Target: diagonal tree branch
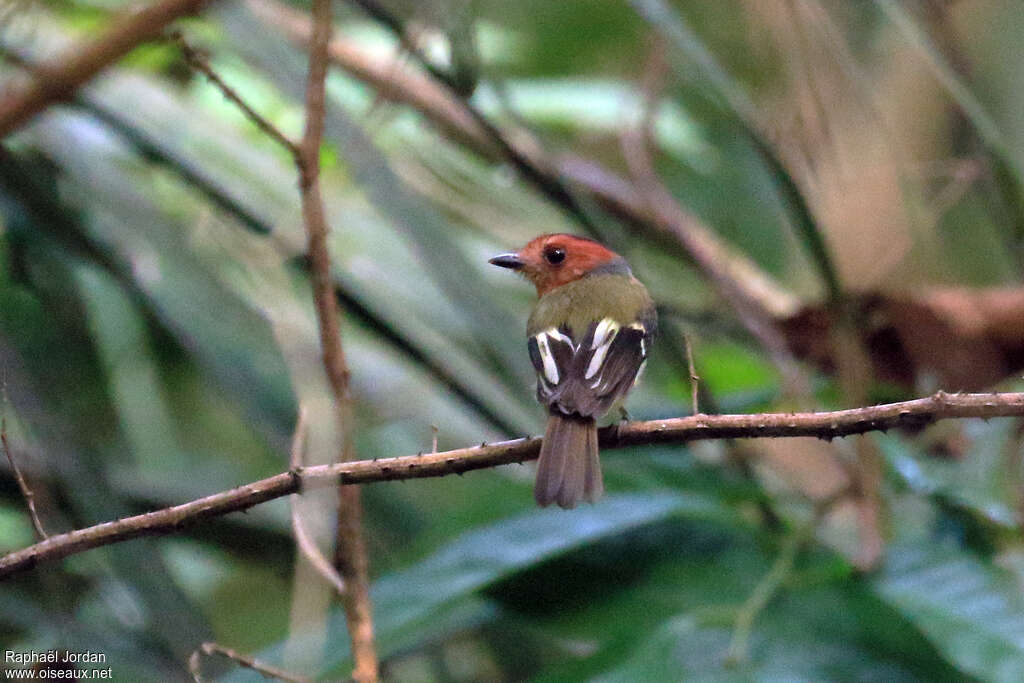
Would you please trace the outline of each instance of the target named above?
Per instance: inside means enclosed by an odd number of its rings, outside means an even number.
[[[299,491],[301,487],[358,484],[442,476],[532,460],[538,456],[541,438],[527,438],[442,452],[307,467],[300,471],[291,471],[180,505],[61,534],[0,558],[0,579],[73,554],[139,537],[173,534],[204,520],[242,510]],[[647,444],[682,444],[697,440],[782,437],[814,437],[827,440],[852,435],[904,427],[919,427],[942,419],[967,418],[1024,417],[1024,393],[950,394],[940,392],[930,397],[895,403],[828,412],[733,415],[703,415],[628,423],[601,429],[600,444],[604,450]]]
[[[178,18],[196,13],[211,0],[161,0],[141,9],[125,13],[104,33],[90,42],[72,47],[48,61],[33,68],[31,81],[21,88],[5,94],[0,101],[0,138],[5,137],[52,103],[65,99],[107,67],[141,44],[159,37],[165,27]]]
[[[292,156],[296,164],[301,167],[303,162],[302,149],[298,145],[258,112],[233,88],[212,68],[207,58],[201,51],[190,44],[181,32],[175,31],[168,36],[179,48],[187,64],[193,69],[203,74],[210,83],[220,91],[225,98],[236,106],[243,114],[247,118],[264,133],[284,147]]]

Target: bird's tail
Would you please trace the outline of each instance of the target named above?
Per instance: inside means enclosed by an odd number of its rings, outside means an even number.
[[[594,503],[603,494],[603,483],[598,454],[598,436],[595,419],[552,413],[549,418],[540,453],[534,493],[537,503],[542,507],[556,501],[561,508],[573,509],[581,499]]]

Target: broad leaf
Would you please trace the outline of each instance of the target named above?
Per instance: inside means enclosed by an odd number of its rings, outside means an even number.
[[[1024,680],[1024,598],[1008,574],[948,544],[923,546],[897,545],[889,549],[885,566],[872,583],[877,593],[923,632],[946,658],[964,671],[988,681],[1010,682]]]

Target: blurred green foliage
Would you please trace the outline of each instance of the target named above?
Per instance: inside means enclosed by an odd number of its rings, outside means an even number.
[[[863,436],[884,464],[879,531],[888,542],[873,571],[855,568],[865,531],[850,503],[829,513],[753,626],[747,660],[725,662],[737,616],[791,534],[807,521],[833,474],[812,464],[852,462],[850,443],[815,444],[795,475],[781,467],[790,446],[714,443],[606,452],[607,499],[573,512],[533,509],[530,466],[511,466],[454,477],[371,485],[364,492],[378,642],[386,679],[406,681],[1024,680],[1021,436],[1018,423],[950,422],[921,432]],[[1022,9],[1014,2],[781,2],[396,0],[382,4],[418,33],[426,53],[499,128],[529,129],[552,159],[565,150],[629,178],[620,134],[642,111],[651,52],[661,50],[669,68],[651,118],[655,168],[671,196],[804,304],[865,292],[922,291],[935,284],[1017,286],[1024,261]],[[189,500],[284,470],[299,400],[326,402],[292,160],[186,64],[171,43],[142,46],[66,103],[50,108],[0,148],[0,377],[7,434],[51,534]],[[526,284],[487,266],[486,259],[544,232],[587,230],[500,159],[486,158],[445,135],[414,108],[379,98],[372,86],[337,69],[329,76],[323,188],[355,402],[357,452],[364,459],[424,452],[436,425],[441,449],[540,432],[543,424],[521,331],[534,294]],[[102,650],[117,680],[187,680],[188,656],[206,639],[287,666],[306,622],[323,625],[314,674],[324,680],[344,679],[350,667],[343,614],[297,615],[287,500],[278,500],[165,539],[139,539],[85,553],[8,580],[0,591],[0,641],[8,650]],[[689,413],[691,393],[681,333],[693,338],[704,411],[847,407],[844,380],[809,366],[813,396],[787,395],[772,356],[751,337],[696,267],[657,236],[608,214],[575,187],[576,197],[601,236],[626,256],[661,305],[664,334],[629,408],[636,419]],[[263,22],[240,0],[223,0],[180,27],[245,100],[292,137],[301,132],[305,57],[280,28]],[[3,52],[33,61],[101,31],[128,1],[21,3],[0,28]],[[413,65],[394,35],[348,3],[338,2],[337,35],[401,69]],[[0,553],[22,548],[34,539],[13,474],[0,462]],[[211,661],[203,669],[228,681],[257,680],[259,675]],[[871,377],[869,391],[907,398],[914,392]]]

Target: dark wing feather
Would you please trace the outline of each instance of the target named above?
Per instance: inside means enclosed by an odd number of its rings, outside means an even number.
[[[594,345],[595,334],[600,332],[600,321],[591,324],[579,341],[573,339],[566,328],[542,332],[529,339],[530,356],[538,375],[538,399],[553,410],[568,415],[574,414],[589,417],[600,417],[630,390],[643,363],[650,345],[651,331],[642,325],[619,327],[609,343]]]
[[[530,337],[528,343],[530,357],[538,376],[538,400],[544,403],[548,402],[547,395],[552,392],[557,393],[564,384],[576,362],[575,357],[578,346],[564,328],[553,333],[549,331]]]
[[[622,328],[612,342],[598,372],[588,381],[583,381],[584,390],[594,397],[600,402],[597,408],[601,413],[606,412],[614,403],[631,389],[646,357],[646,344],[644,332],[633,328]]]

